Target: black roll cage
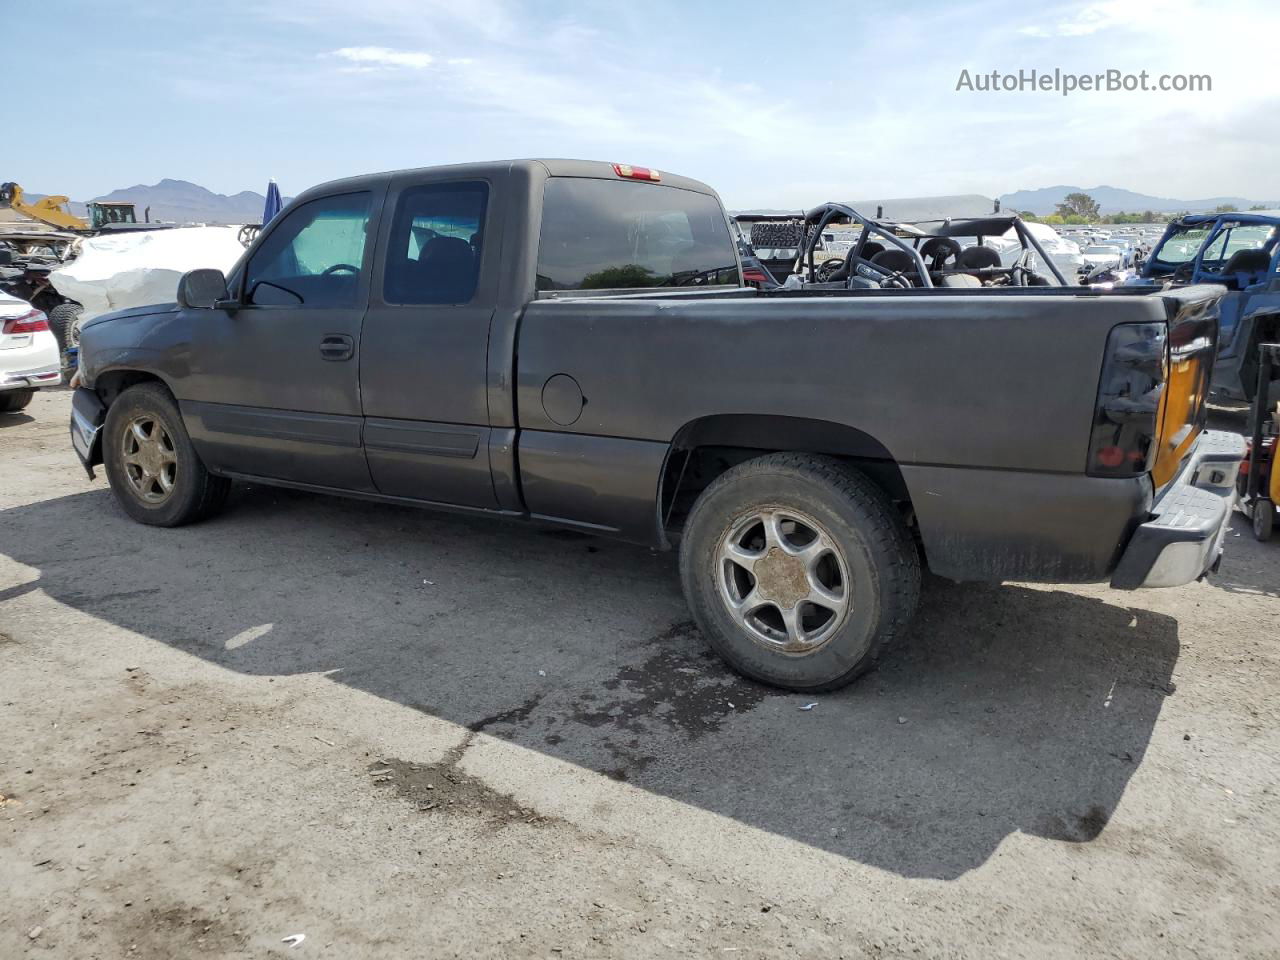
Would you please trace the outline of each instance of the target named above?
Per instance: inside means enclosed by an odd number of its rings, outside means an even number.
[[[1013,215],[994,216],[924,222],[941,225],[935,230],[926,230],[914,224],[896,223],[888,227],[875,220],[865,217],[853,208],[843,203],[829,202],[807,212],[803,218],[808,227],[802,246],[797,252],[796,273],[805,270],[811,279],[816,279],[815,249],[824,229],[838,217],[864,227],[858,240],[847,256],[861,258],[861,251],[872,234],[882,237],[912,257],[922,287],[934,287],[930,273],[918,248],[920,240],[937,236],[977,236],[980,242],[989,232],[966,231],[965,224],[1004,225],[1001,235],[1012,227],[1025,250],[1031,248],[1062,286],[1070,285],[1020,217]],[[909,246],[895,231],[910,231],[910,238],[917,242]],[[854,275],[850,269],[849,279]]]

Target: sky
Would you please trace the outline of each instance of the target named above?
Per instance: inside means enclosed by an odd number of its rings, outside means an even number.
[[[442,163],[534,156],[582,157],[655,167],[710,182],[731,208],[810,206],[831,199],[973,193],[990,195],[1057,184],[1106,184],[1179,199],[1226,195],[1280,200],[1280,88],[1264,38],[1280,36],[1280,5],[1273,0],[1018,3],[1013,0],[918,0],[902,4],[828,3],[791,5],[738,0],[555,3],[536,0],[221,0],[217,4],[166,0],[49,0],[13,37],[37,30],[74,50],[50,65],[45,43],[7,44],[8,76],[30,79],[56,69],[59,93],[40,92],[49,107],[39,129],[11,129],[10,145],[32,138],[28,149],[7,149],[0,176],[36,193],[62,193],[79,200],[166,177],[189,180],[221,193],[257,190],[274,176],[287,196],[337,176]],[[1210,74],[1212,92],[984,92],[956,89],[962,72],[1055,70]]]

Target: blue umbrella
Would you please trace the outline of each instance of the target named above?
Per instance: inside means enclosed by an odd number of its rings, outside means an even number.
[[[262,225],[265,226],[280,212],[282,205],[279,189],[275,180],[271,178],[267,189],[262,220]]]

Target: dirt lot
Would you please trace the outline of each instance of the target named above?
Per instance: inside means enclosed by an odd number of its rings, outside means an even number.
[[[87,482],[67,444],[68,393],[48,392],[0,429],[0,957],[845,957],[1274,957],[1280,954],[1280,547],[1256,544],[1238,519],[1220,577],[1180,590],[1127,594],[1091,587],[929,584],[916,626],[874,675],[804,711],[805,698],[760,688],[726,673],[687,621],[672,556],[563,533],[260,488],[237,488],[229,512],[202,527],[156,531],[127,522],[102,481]]]

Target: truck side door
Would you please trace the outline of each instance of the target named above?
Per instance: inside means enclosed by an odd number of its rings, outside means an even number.
[[[391,180],[379,249],[382,253],[363,330],[360,364],[365,453],[373,482],[381,494],[483,509],[498,507],[490,471],[488,446],[490,433],[487,393],[487,355],[489,328],[496,302],[500,236],[493,183],[484,178],[452,178],[418,172]]]
[[[379,202],[385,183],[374,188],[321,196],[292,207],[271,227],[232,280],[239,302],[229,309],[193,309],[190,366],[179,398],[192,439],[203,459],[215,470],[351,490],[373,490],[360,442],[362,419],[358,374],[361,326],[366,307]]]

